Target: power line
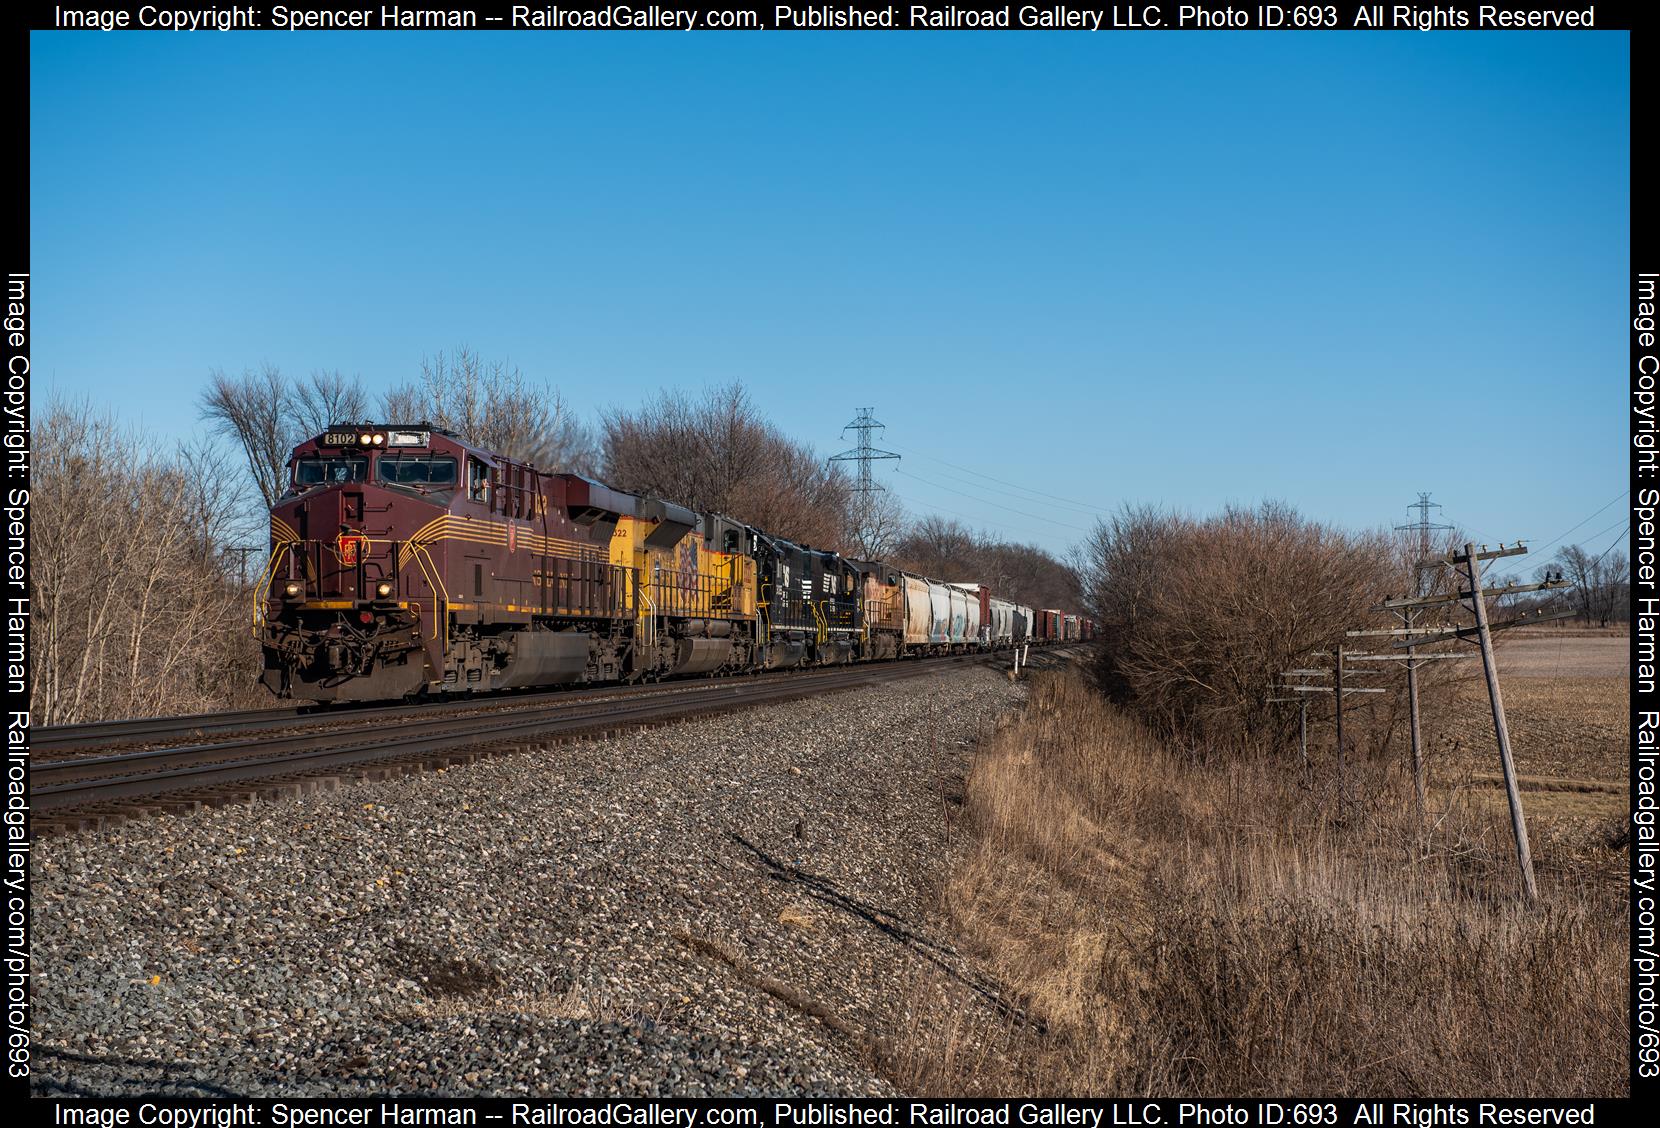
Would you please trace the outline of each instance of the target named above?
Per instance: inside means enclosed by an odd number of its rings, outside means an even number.
[[[896,469],[896,473],[965,498],[1026,517],[1033,517],[1029,512],[1012,508],[976,495],[967,493],[922,477],[907,471]],[[1058,526],[1089,534],[1091,530],[1040,516],[1039,519]]]
[[[1077,508],[1089,513],[1109,514],[1114,511],[1110,508],[1062,497],[1046,491],[1035,490],[1000,478],[929,455],[913,451],[907,451],[906,453],[982,478],[1046,499],[1065,503],[1069,507]]]
[[[1048,499],[1030,498],[1004,490],[1000,490],[987,486],[980,486],[976,483],[977,489],[983,489],[1020,502],[1029,506],[1045,506],[1049,508],[1060,510],[1076,509],[1076,507],[1060,503],[1056,503]],[[912,473],[907,476],[916,477],[920,480],[925,480]],[[1087,513],[1083,515],[1092,517],[1097,516],[1093,513]],[[1019,512],[1029,512],[1024,509]],[[949,466],[949,463],[941,463]],[[989,501],[988,504],[996,504]]]
[[[1624,524],[1620,532],[1595,560],[1592,566],[1593,568],[1601,563],[1601,562],[1615,547],[1623,542],[1626,534],[1629,531],[1630,523],[1628,519]]]
[[[1541,551],[1556,544],[1629,494],[1629,486],[1608,502],[1564,532],[1547,542],[1542,546],[1534,551]]]
[[[1622,520],[1610,525],[1599,531],[1585,538],[1586,542],[1593,542],[1609,531],[1621,525],[1629,526],[1629,519],[1622,518]],[[1603,556],[1620,542],[1621,537],[1624,535],[1622,530],[1621,536],[1615,538],[1615,540],[1608,548],[1604,550]],[[1598,560],[1602,559],[1599,555]]]
[[[1021,536],[1025,535],[1018,530],[944,507],[920,502],[896,491],[891,491],[893,495],[915,509],[946,514],[985,528],[996,529],[1014,536]]]

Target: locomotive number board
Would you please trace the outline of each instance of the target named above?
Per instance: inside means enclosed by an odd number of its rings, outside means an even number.
[[[328,446],[354,446],[358,444],[358,435],[353,432],[324,432],[321,445]]]

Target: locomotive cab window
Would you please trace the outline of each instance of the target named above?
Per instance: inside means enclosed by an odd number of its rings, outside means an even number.
[[[468,480],[468,495],[470,499],[477,501],[488,502],[489,496],[489,477],[487,467],[479,460],[471,458],[467,459]]]
[[[297,488],[308,488],[314,485],[363,481],[367,478],[368,462],[366,458],[341,458],[309,458],[297,460],[294,469],[294,483]]]
[[[377,480],[393,484],[443,488],[453,486],[456,480],[456,467],[454,459],[417,457],[403,458],[382,456],[377,462]]]

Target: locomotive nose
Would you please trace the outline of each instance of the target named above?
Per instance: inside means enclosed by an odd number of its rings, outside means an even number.
[[[410,560],[406,546],[407,538],[442,510],[442,506],[417,498],[394,496],[374,482],[348,482],[320,487],[288,502],[276,513],[293,531],[294,566],[277,577],[271,595],[305,603],[358,603],[398,599],[403,581],[400,572]]]

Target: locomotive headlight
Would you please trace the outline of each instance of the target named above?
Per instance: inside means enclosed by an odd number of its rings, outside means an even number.
[[[376,584],[375,591],[377,597],[382,598],[388,597],[392,594],[393,588],[393,584],[383,581]]]
[[[284,596],[288,598],[297,598],[302,594],[303,590],[302,585],[296,582],[289,582],[284,585],[283,592]]]
[[[373,437],[370,433],[366,433],[359,434],[359,443],[364,446],[372,445]]]
[[[372,444],[379,447],[385,443],[385,436],[379,432],[372,435]]]

